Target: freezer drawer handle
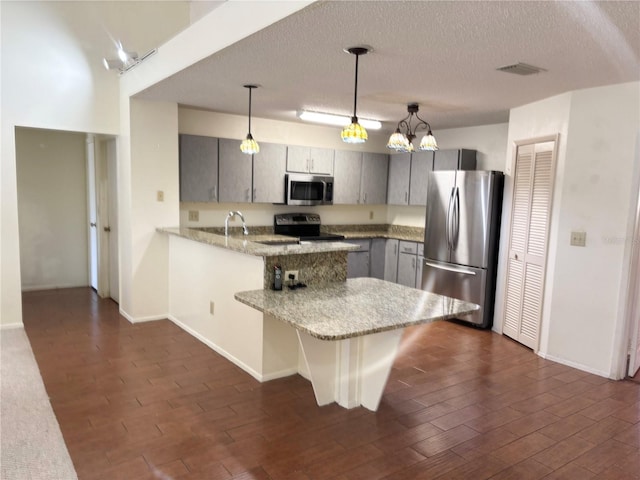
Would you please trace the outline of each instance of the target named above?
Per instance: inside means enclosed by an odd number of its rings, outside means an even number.
[[[429,262],[425,262],[425,265],[432,267],[457,273],[460,273],[470,275],[476,275],[476,272],[461,268],[452,267],[450,266],[445,266]]]

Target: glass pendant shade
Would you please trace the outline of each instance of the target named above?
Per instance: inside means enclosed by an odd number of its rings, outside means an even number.
[[[409,150],[410,143],[407,137],[397,129],[391,136],[387,144],[387,148],[400,152],[408,152]]]
[[[342,140],[346,143],[357,144],[361,143],[365,143],[368,138],[368,134],[365,128],[360,125],[356,116],[352,118],[352,123],[347,126],[342,130],[341,135]]]
[[[428,134],[423,137],[419,146],[419,150],[424,151],[433,151],[438,150],[438,146],[435,138],[429,129]]]
[[[243,154],[247,154],[251,154],[250,155],[259,153],[260,148],[257,142],[253,138],[251,134],[248,134],[246,138],[242,142],[240,148]]]

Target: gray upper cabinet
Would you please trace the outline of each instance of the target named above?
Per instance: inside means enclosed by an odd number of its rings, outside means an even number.
[[[409,198],[409,205],[419,205],[426,206],[427,198],[427,191],[428,173],[433,170],[434,151],[425,151],[423,152],[415,152],[411,154],[411,168]]]
[[[238,203],[250,203],[252,199],[252,155],[243,154],[240,149],[241,140],[219,139],[219,202]]]
[[[218,191],[218,139],[213,137],[182,134],[179,137],[180,191],[180,201],[187,202],[216,202]]]
[[[287,154],[287,147],[284,145],[260,142],[260,152],[253,156],[253,193],[252,197],[254,203],[285,203],[285,186],[284,177],[286,168]]]
[[[400,205],[408,205],[409,197],[410,176],[411,168],[411,154],[409,153],[390,155],[389,166],[387,200],[387,204]]]
[[[377,153],[362,153],[362,170],[360,188],[360,203],[365,204],[385,204],[387,199],[387,183],[389,167],[389,155]]]
[[[334,181],[333,204],[356,204],[360,203],[360,196],[362,165],[362,152],[336,150],[334,164]]]
[[[477,162],[476,157],[476,150],[459,149],[454,150],[441,150],[435,151],[433,170],[475,170]]]
[[[322,175],[333,175],[334,171],[334,150],[321,148],[298,146],[289,146],[287,150],[287,154],[286,171],[291,172],[306,173]]]

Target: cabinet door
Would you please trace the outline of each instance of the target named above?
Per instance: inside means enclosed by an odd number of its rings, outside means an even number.
[[[405,253],[401,252],[399,256],[398,261],[397,283],[403,285],[414,288],[416,283],[417,257],[415,254]]]
[[[315,148],[309,148],[309,155],[310,160],[309,165],[309,173],[321,175],[334,175],[334,155],[335,151],[333,149]]]
[[[179,160],[180,166],[180,200],[184,202],[217,202],[218,174],[218,138],[181,134],[179,138],[180,150]]]
[[[360,186],[362,166],[362,153],[358,152],[337,150],[335,153],[334,172],[334,179],[333,204],[358,204],[360,197]]]
[[[309,148],[301,146],[288,146],[287,151],[286,169],[288,172],[309,173]]]
[[[286,167],[287,147],[284,145],[260,142],[260,152],[253,156],[253,203],[285,203],[285,187],[284,178]]]
[[[439,150],[434,152],[434,170],[475,170],[477,165],[477,154],[476,150],[460,149],[455,150]]]
[[[408,201],[410,178],[411,154],[409,153],[390,155],[388,182],[387,203],[395,205],[408,205]]]
[[[360,201],[364,204],[385,204],[387,197],[387,187],[389,164],[389,156],[386,154],[372,153],[364,153],[362,159],[362,170],[360,190]]]
[[[251,203],[252,191],[252,155],[243,154],[240,150],[241,140],[219,139],[219,202],[236,203]]]
[[[383,239],[371,239],[370,256],[370,277],[377,278],[383,280],[385,279],[385,257],[387,240]]]
[[[433,164],[434,152],[430,151],[424,152],[414,152],[411,156],[411,173],[410,184],[409,205],[417,205],[426,206],[427,198],[427,193],[428,173],[433,170]]]
[[[454,170],[458,169],[458,160],[459,150],[437,150],[434,155],[434,170]]]
[[[424,257],[417,255],[416,260],[417,266],[416,271],[415,288],[418,289],[422,289],[422,273],[423,269]]]
[[[385,255],[384,280],[396,283],[397,279],[398,266],[399,246],[399,240],[393,239],[386,240]]]
[[[370,251],[354,251],[348,253],[347,260],[347,278],[369,277],[369,269]]]

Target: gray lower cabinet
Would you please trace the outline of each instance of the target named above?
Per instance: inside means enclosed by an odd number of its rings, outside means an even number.
[[[252,198],[254,203],[285,203],[285,184],[284,179],[286,167],[287,149],[285,145],[260,142],[260,152],[253,156],[253,193]]]
[[[401,154],[395,154],[390,156],[389,165],[387,198],[387,204],[400,205],[408,205],[409,199],[410,174],[411,170],[411,153],[403,153]]]
[[[288,146],[287,151],[286,171],[291,172],[308,173],[322,175],[333,175],[334,171],[334,150],[330,149],[300,146]]]
[[[477,163],[477,155],[475,150],[461,149],[455,149],[453,150],[439,150],[435,152],[433,170],[475,170]]]
[[[336,150],[334,162],[334,181],[333,204],[356,204],[360,203],[361,176],[362,174],[362,152]]]
[[[386,244],[388,240],[379,238],[371,240],[370,253],[370,277],[377,278],[383,280],[385,279],[385,264]]]
[[[408,241],[399,241],[399,247],[398,268],[397,283],[410,287],[415,288],[416,284],[417,262],[417,243]]]
[[[426,206],[427,200],[427,192],[428,176],[429,172],[433,170],[434,151],[426,151],[424,152],[415,152],[411,154],[411,169],[409,195],[409,205],[417,205]]]
[[[377,153],[368,153],[366,152],[362,154],[362,170],[360,188],[360,203],[365,204],[379,205],[387,203],[387,183],[389,167],[389,155]]]
[[[384,272],[384,280],[391,282],[397,282],[398,268],[399,246],[399,240],[393,239],[387,239],[385,245],[385,256],[384,263],[385,261]]]
[[[180,198],[181,202],[216,202],[218,191],[218,138],[194,135],[180,134],[179,139]]]
[[[370,240],[366,239],[360,240],[349,240],[346,242],[358,245],[360,247],[359,250],[349,252],[347,258],[347,278],[368,277],[370,276]]]
[[[241,140],[219,139],[219,202],[238,203],[250,203],[252,199],[252,155],[248,155],[241,152],[240,148]]]

